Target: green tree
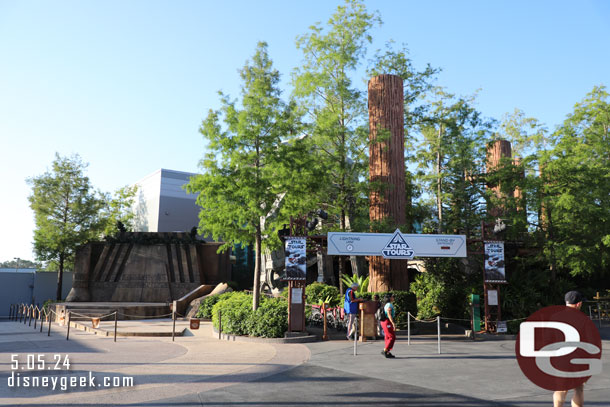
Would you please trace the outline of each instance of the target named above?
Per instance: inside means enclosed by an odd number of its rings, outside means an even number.
[[[499,127],[499,132],[495,137],[507,140],[511,143],[512,157],[502,159],[499,166],[492,171],[487,170],[486,179],[488,185],[498,185],[501,191],[501,195],[495,195],[488,190],[487,198],[490,205],[504,208],[502,216],[504,223],[508,226],[503,237],[509,240],[520,240],[530,245],[536,243],[532,240],[539,238],[541,198],[540,192],[541,184],[539,175],[540,169],[540,159],[552,146],[552,141],[548,137],[546,128],[536,119],[528,116],[521,110],[515,109],[512,113],[504,115]]]
[[[253,289],[253,309],[258,308],[263,236],[267,237],[265,244],[272,245],[278,242],[276,229],[289,215],[301,213],[309,203],[310,190],[315,195],[314,175],[315,168],[309,160],[307,139],[290,138],[299,132],[299,115],[293,103],[286,104],[281,100],[278,86],[280,75],[273,67],[267,51],[267,43],[259,42],[252,60],[246,63],[240,74],[242,80],[241,95],[241,107],[221,93],[222,107],[220,111],[210,111],[200,130],[208,144],[208,152],[200,164],[204,174],[193,177],[187,187],[189,192],[198,194],[197,202],[201,207],[199,228],[202,233],[211,234],[213,238],[226,242],[221,249],[225,250],[236,244],[255,246],[255,265]],[[224,120],[225,128],[221,126],[220,119]],[[274,211],[276,216],[268,217]]]
[[[72,267],[76,247],[90,239],[99,235],[103,223],[99,216],[103,203],[102,199],[93,191],[88,177],[83,174],[87,166],[77,154],[71,157],[62,157],[56,153],[51,170],[37,177],[28,179],[28,183],[32,186],[32,193],[29,197],[30,204],[35,216],[34,249],[38,260],[55,263],[58,269],[57,300],[61,299],[63,272],[66,267]]]
[[[310,27],[310,32],[297,38],[296,46],[303,52],[303,61],[299,68],[295,69],[293,77],[294,95],[298,98],[310,121],[310,131],[316,146],[320,164],[324,166],[327,179],[322,183],[327,187],[322,190],[321,201],[331,216],[338,220],[340,230],[346,230],[349,217],[354,218],[356,198],[365,191],[362,179],[366,165],[366,149],[368,145],[367,117],[365,94],[353,84],[352,77],[366,55],[367,45],[372,41],[370,30],[381,21],[376,13],[368,13],[364,5],[358,2],[347,0],[344,6],[339,6],[324,28],[318,23]]]
[[[574,276],[607,276],[610,269],[610,199],[610,97],[605,87],[596,87],[579,103],[575,105],[574,112],[567,117],[563,124],[553,135],[553,149],[541,155],[541,167],[542,221],[546,234],[544,249],[554,274],[558,271],[568,272]]]
[[[133,230],[135,213],[132,211],[135,196],[137,191],[137,186],[125,186],[116,190],[113,195],[107,193],[103,194],[103,206],[100,216],[104,223],[104,225],[102,233],[107,236],[115,235],[119,232],[118,227],[119,221],[128,231]]]
[[[434,197],[434,206],[436,214],[435,225],[430,224],[429,228],[434,228],[437,233],[443,233],[448,229],[469,234],[480,222],[483,212],[482,204],[483,192],[482,174],[484,170],[485,154],[485,146],[490,137],[491,122],[482,118],[479,112],[473,108],[474,97],[468,98],[458,98],[436,87],[426,113],[419,125],[421,132],[415,155],[418,167],[417,181],[422,185],[422,189]]]
[[[338,8],[325,25],[318,23],[310,27],[309,32],[297,38],[297,48],[303,52],[303,61],[293,74],[294,93],[307,115],[310,133],[315,142],[319,163],[325,170],[325,178],[318,201],[331,216],[330,230],[369,230],[368,196],[370,188],[383,188],[383,185],[370,185],[368,181],[368,151],[369,143],[367,93],[362,84],[368,82],[358,77],[360,68],[366,61],[368,77],[384,73],[399,75],[405,82],[404,90],[405,110],[405,133],[409,147],[409,130],[421,115],[421,106],[416,106],[416,102],[429,87],[429,79],[438,71],[428,66],[424,71],[418,72],[413,67],[406,48],[395,50],[392,41],[388,42],[384,50],[379,50],[367,62],[368,48],[372,41],[371,32],[382,23],[377,12],[369,12],[361,1],[347,0]],[[409,204],[407,210],[407,219],[412,219],[416,215]],[[358,262],[352,257],[352,270],[357,273],[359,268]],[[409,182],[407,188],[409,202],[414,191]],[[380,229],[389,228],[393,231],[398,225],[379,225]],[[343,261],[339,261],[339,276],[343,274]]]
[[[309,131],[316,147],[315,153],[318,158],[318,165],[323,168],[324,179],[321,179],[321,193],[318,199],[319,203],[329,214],[332,221],[330,228],[336,230],[337,222],[340,231],[351,230],[358,224],[362,227],[367,224],[358,220],[368,218],[368,211],[363,210],[367,200],[360,199],[367,194],[366,178],[368,137],[366,95],[353,82],[353,77],[366,55],[368,45],[373,41],[369,31],[381,21],[376,13],[369,13],[364,5],[354,0],[347,0],[344,6],[339,6],[325,27],[318,23],[310,27],[309,32],[297,38],[296,44],[303,54],[303,61],[293,74],[294,95],[299,100],[309,122]],[[339,284],[342,293],[342,276],[344,272],[344,261],[339,259]],[[358,260],[353,257],[354,272],[358,273]]]
[[[43,265],[39,262],[34,262],[29,260],[25,260],[17,257],[12,260],[8,261],[0,262],[0,268],[13,268],[17,269],[24,268],[31,268],[40,269]]]

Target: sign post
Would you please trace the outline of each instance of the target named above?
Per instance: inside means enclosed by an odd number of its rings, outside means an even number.
[[[500,241],[484,241],[484,277],[485,311],[485,330],[488,332],[498,332],[498,322],[501,318],[500,284],[506,284],[505,269],[504,246],[504,242]]]
[[[289,283],[288,290],[289,288],[288,327],[288,332],[301,332],[305,331],[305,296],[306,274],[306,265],[307,261],[306,252],[306,237],[290,236],[285,238],[285,256],[286,278]]]

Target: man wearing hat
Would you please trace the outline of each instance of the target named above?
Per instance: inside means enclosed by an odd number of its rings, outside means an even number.
[[[577,291],[570,291],[565,294],[565,302],[566,306],[580,310],[585,299],[581,293]],[[572,399],[572,407],[582,407],[584,404],[584,384],[582,384],[574,389],[574,395]],[[553,399],[554,407],[563,407],[565,400],[568,391],[555,391],[553,395]]]
[[[345,293],[344,308],[345,313],[348,317],[347,330],[348,330],[347,339],[349,340],[355,332],[355,328],[356,318],[358,311],[358,303],[362,302],[362,299],[356,298],[355,292],[358,288],[360,284],[353,282],[350,287]]]

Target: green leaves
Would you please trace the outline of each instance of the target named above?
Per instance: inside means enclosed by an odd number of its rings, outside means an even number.
[[[540,159],[542,171],[542,202],[545,217],[543,226],[546,233],[546,244],[549,261],[574,275],[602,276],[608,274],[610,267],[610,250],[606,244],[607,232],[610,228],[610,98],[604,87],[595,87],[575,108],[560,128],[553,134],[554,146],[551,151]]]
[[[273,67],[267,52],[267,43],[260,42],[253,57],[240,72],[242,83],[239,103],[222,94],[220,111],[210,111],[199,130],[208,142],[208,152],[200,163],[203,173],[192,178],[186,188],[188,192],[198,194],[197,203],[201,208],[199,229],[201,233],[212,235],[214,239],[226,242],[220,249],[225,250],[235,244],[255,245],[257,257],[254,280],[254,308],[258,299],[257,289],[261,267],[261,247],[278,247],[277,229],[292,216],[303,214],[315,208],[310,196],[315,196],[318,172],[312,155],[310,142],[297,137],[301,131],[300,112],[293,102],[286,103],[280,99],[279,74]]]
[[[56,264],[61,275],[66,265],[70,266],[73,261],[76,247],[95,237],[99,236],[104,226],[104,219],[99,215],[103,205],[103,200],[93,191],[88,177],[83,174],[87,166],[77,154],[71,157],[62,157],[56,153],[51,170],[37,177],[29,178],[28,182],[32,188],[32,193],[28,198],[35,216],[34,249],[38,260],[50,262]],[[59,279],[57,294],[59,300],[61,293],[61,276]]]
[[[359,276],[355,275],[351,276],[347,275],[342,275],[341,279],[343,283],[346,287],[350,287],[354,283],[358,283],[358,290],[356,291],[357,295],[361,295],[368,291],[369,280],[369,276]]]

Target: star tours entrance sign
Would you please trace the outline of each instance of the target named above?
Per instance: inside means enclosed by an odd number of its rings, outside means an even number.
[[[414,251],[407,243],[402,237],[399,230],[397,229],[391,239],[388,243],[382,250],[382,256],[387,259],[412,259],[414,256]]]
[[[328,232],[328,255],[369,256],[382,256],[389,259],[411,259],[415,257],[466,257],[466,235],[424,234],[402,234],[398,229],[393,233],[368,233]]]

